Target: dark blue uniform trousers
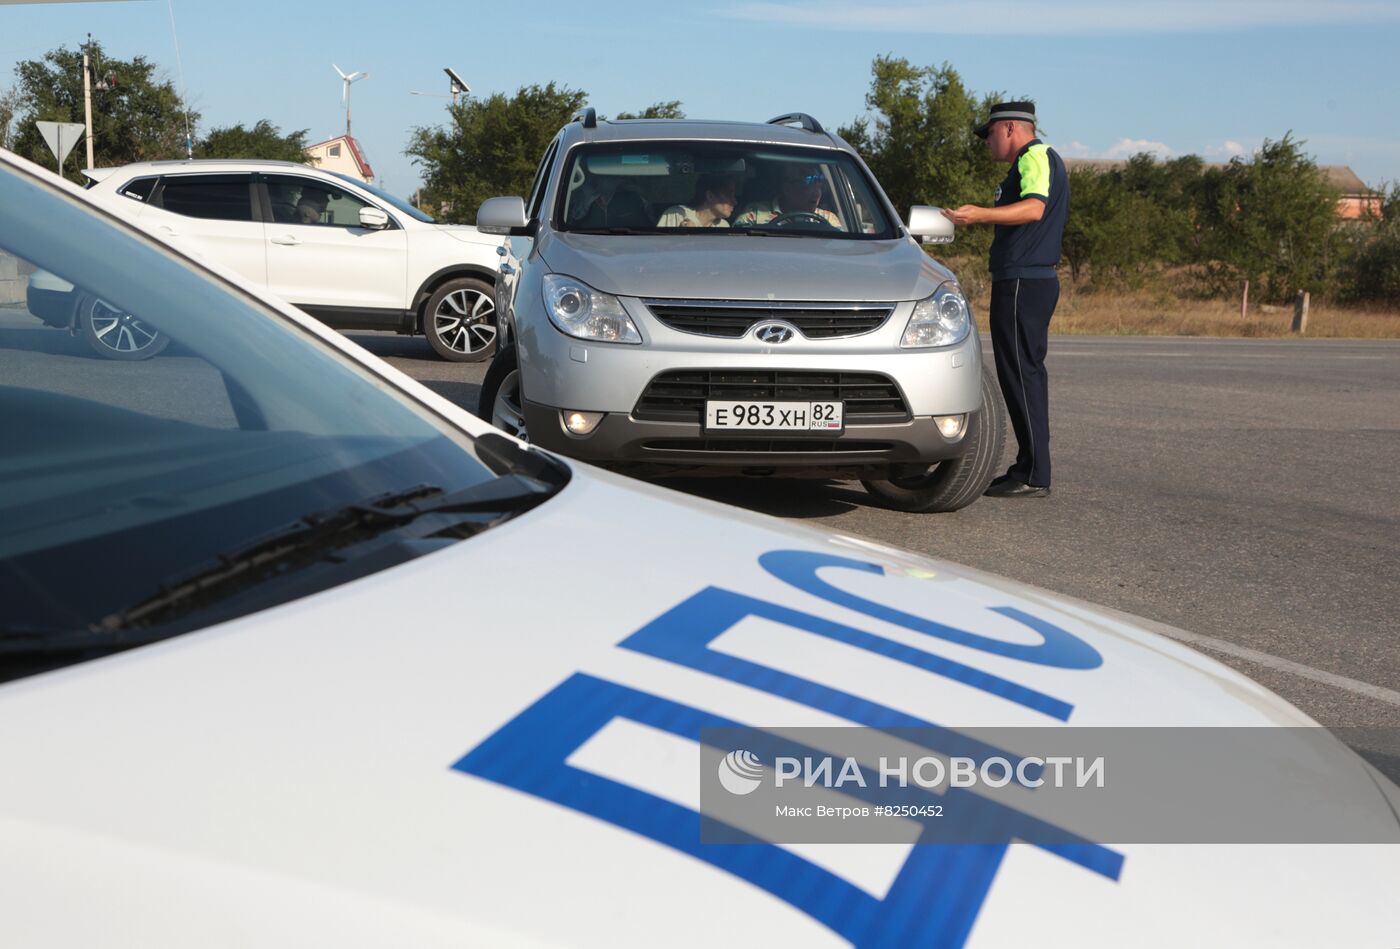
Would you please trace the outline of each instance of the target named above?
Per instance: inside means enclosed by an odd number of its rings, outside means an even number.
[[[1048,327],[1059,297],[1059,282],[1057,278],[997,280],[993,282],[990,309],[990,325],[998,378],[1018,445],[1017,459],[1008,472],[1015,479],[1034,486],[1051,486],[1051,467],[1048,410],[1048,377],[1044,364],[1048,343]]]

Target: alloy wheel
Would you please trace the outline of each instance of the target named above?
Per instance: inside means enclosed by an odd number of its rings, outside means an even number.
[[[493,403],[491,424],[523,441],[529,442],[523,411],[519,369],[515,369],[508,373],[502,380]]]
[[[433,315],[433,330],[449,349],[460,354],[473,354],[487,349],[495,343],[497,332],[494,302],[489,295],[470,289],[463,288],[449,293],[442,299]]]
[[[132,356],[151,349],[162,341],[161,334],[131,315],[101,300],[94,300],[89,317],[93,337],[98,345],[116,354]]]

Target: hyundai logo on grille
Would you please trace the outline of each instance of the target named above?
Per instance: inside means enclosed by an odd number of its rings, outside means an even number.
[[[793,329],[786,325],[778,323],[759,324],[755,331],[755,335],[760,341],[771,344],[780,344],[791,340],[795,334]]]

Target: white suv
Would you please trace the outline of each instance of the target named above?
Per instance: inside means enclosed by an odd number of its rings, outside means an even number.
[[[487,358],[495,352],[497,334],[493,290],[499,241],[465,225],[442,225],[401,199],[355,179],[288,161],[154,161],[83,172],[92,182],[87,193],[98,204],[235,271],[334,328],[423,333],[437,354],[446,360],[472,362]],[[48,324],[68,327],[88,340],[100,354],[120,359],[142,359],[163,350],[166,340],[103,302],[72,293],[65,283],[40,279],[33,283],[28,309]]]

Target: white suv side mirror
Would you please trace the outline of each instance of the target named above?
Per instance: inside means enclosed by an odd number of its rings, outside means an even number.
[[[909,229],[911,235],[921,239],[923,243],[934,244],[950,243],[954,241],[955,228],[953,222],[945,216],[940,208],[925,206],[914,206],[910,208]]]
[[[509,236],[527,227],[527,220],[524,200],[516,195],[490,198],[481,205],[477,215],[476,226],[480,233]]]
[[[388,214],[381,209],[374,207],[364,207],[359,210],[359,226],[369,229],[374,230],[388,228],[390,221]]]

